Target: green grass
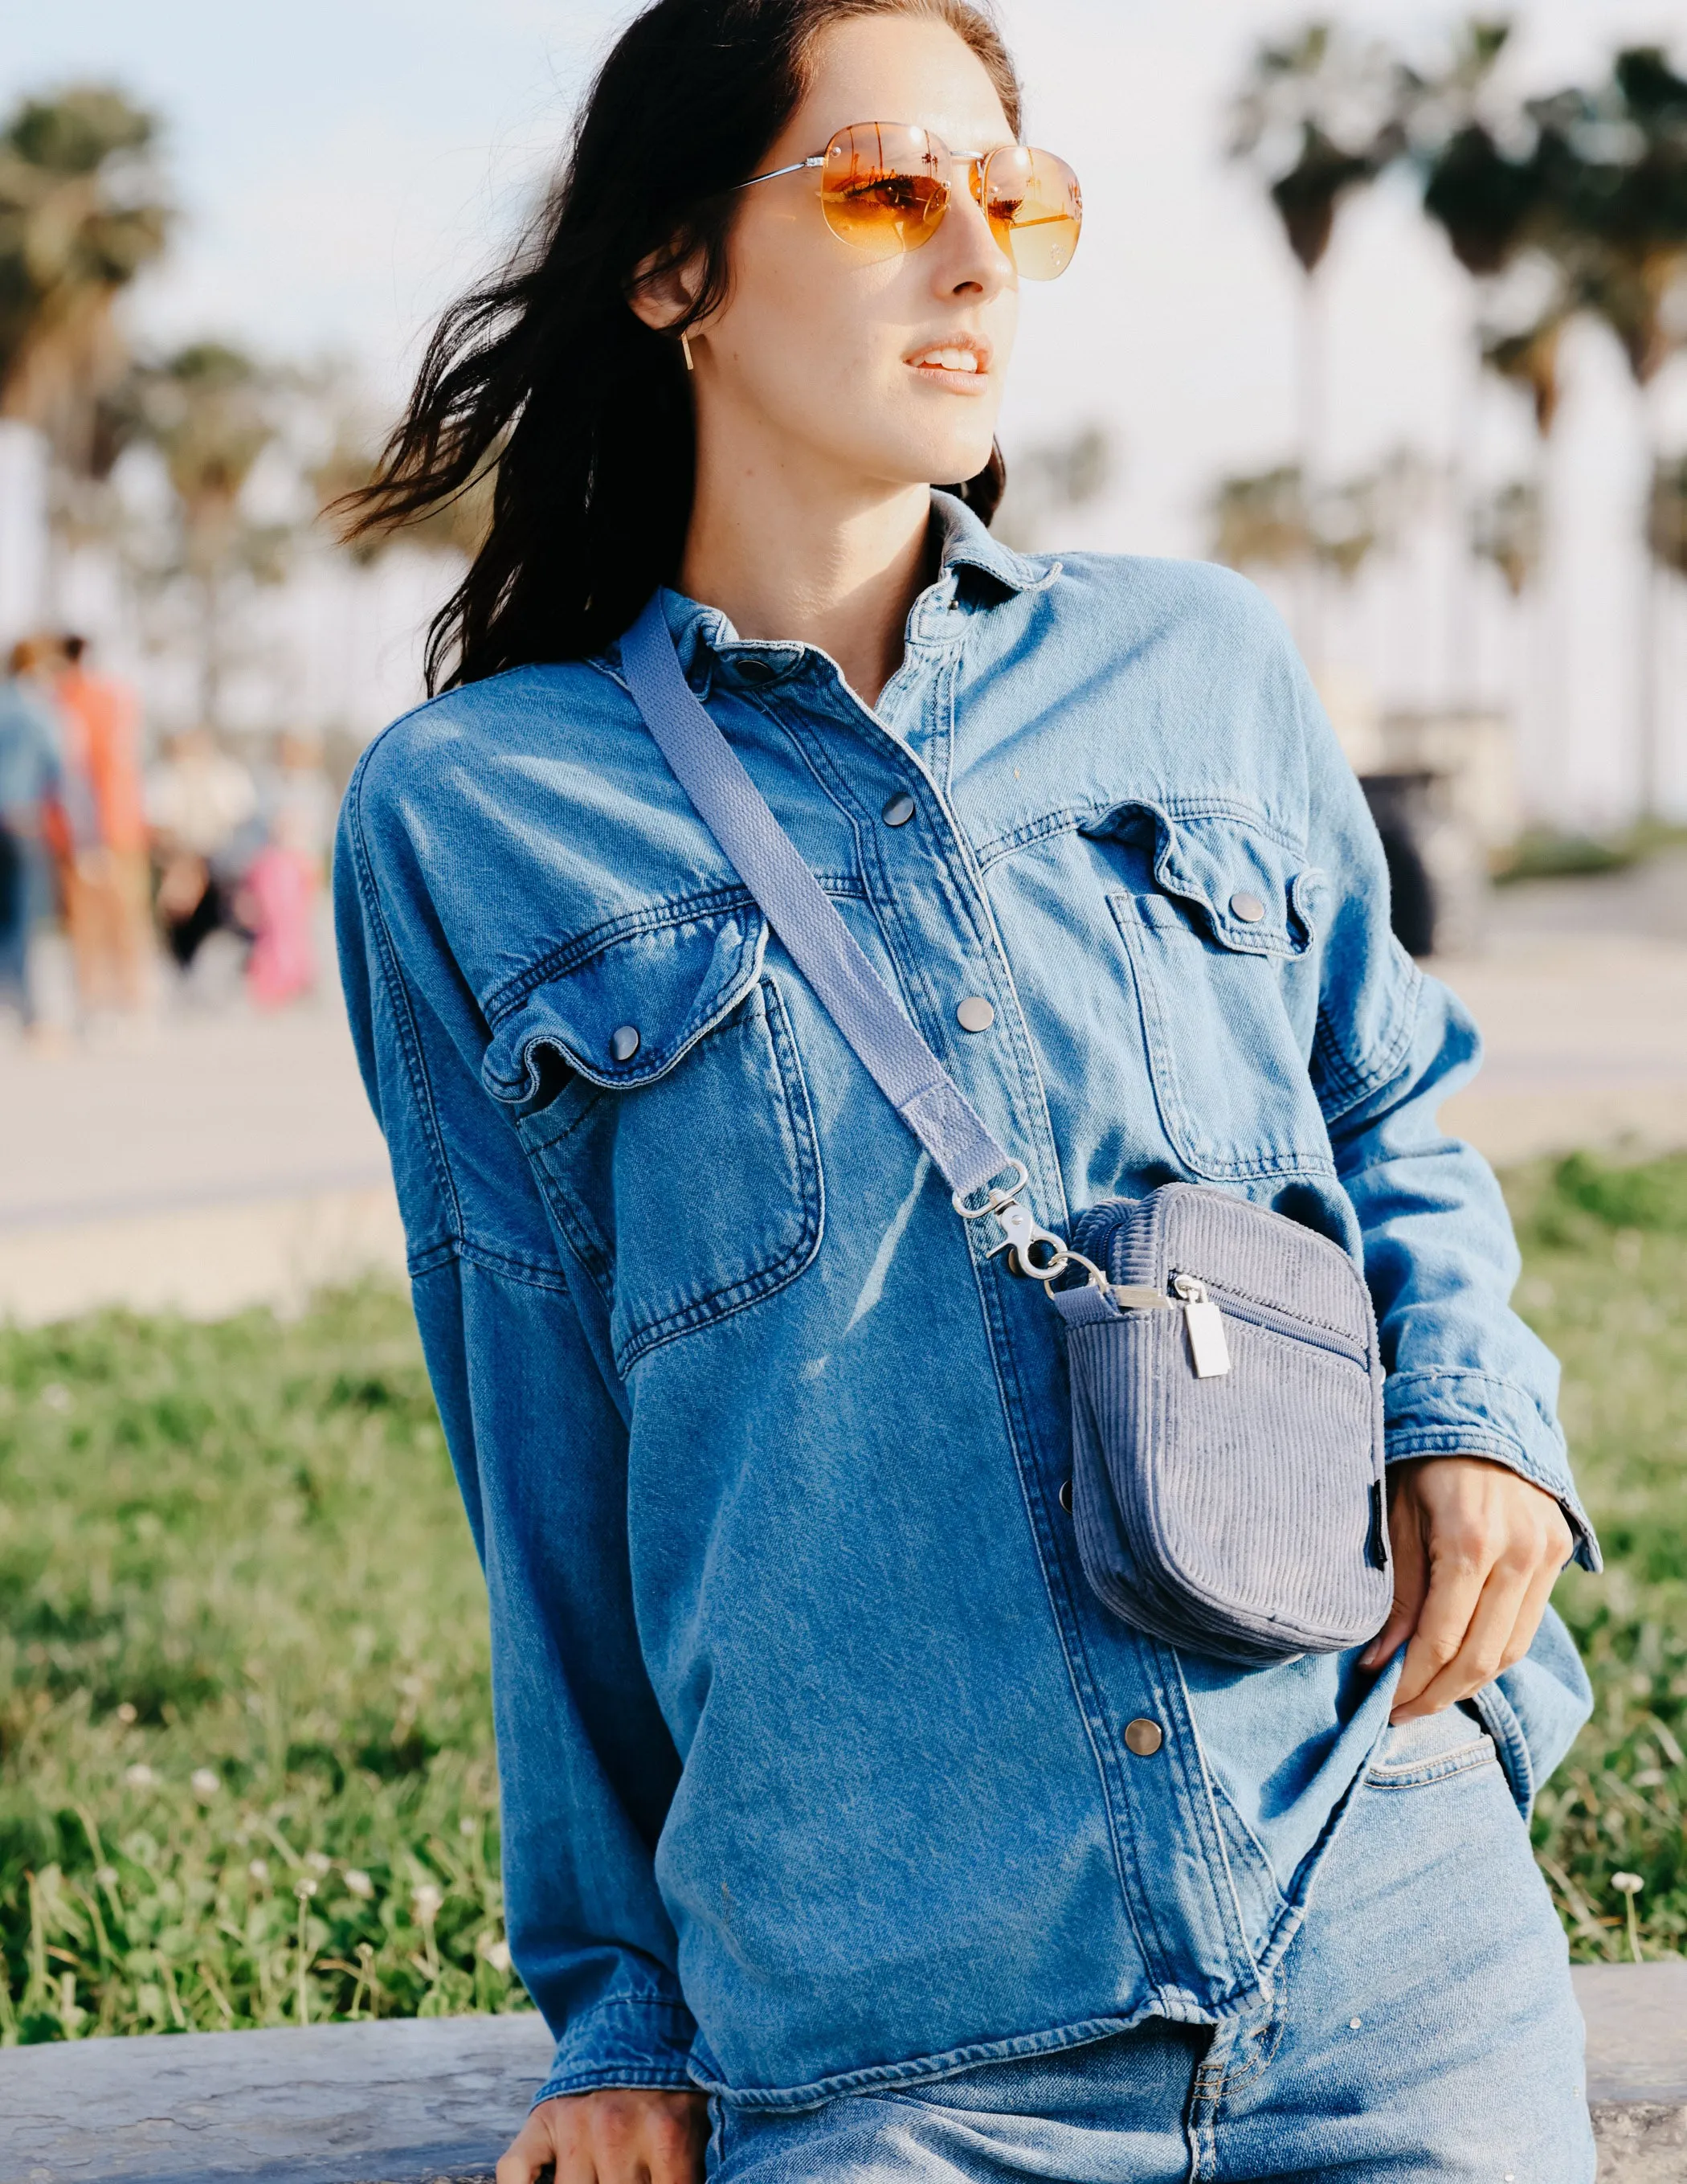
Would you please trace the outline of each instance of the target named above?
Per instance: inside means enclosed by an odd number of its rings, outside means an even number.
[[[1607,1559],[1600,1579],[1570,1570],[1554,1595],[1580,1644],[1596,1690],[1595,1712],[1571,1753],[1540,1795],[1534,1828],[1537,1847],[1578,1957],[1626,1957],[1630,1952],[1614,1874],[1639,1875],[1639,1936],[1648,1954],[1687,1953],[1687,1156],[1621,1167],[1581,1156],[1509,1179],[1526,1261],[1517,1306],[1564,1362],[1562,1408],[1578,1479]]]
[[[293,1325],[254,1312],[214,1327],[105,1314],[43,1331],[0,1335],[0,2042],[526,2006],[504,1947],[483,1602],[476,1567],[404,1300],[373,1289],[327,1298]]]
[[[0,1331],[0,2042],[525,2007],[504,1946],[482,1589],[404,1300],[374,1288],[326,1297],[296,1323],[253,1312],[214,1327],[108,1313],[38,1332]],[[1639,1937],[1650,1955],[1687,1947],[1687,1156],[1624,1168],[1579,1159],[1510,1179],[1528,1261],[1519,1303],[1566,1362],[1565,1408],[1581,1479],[1610,1559],[1603,1580],[1567,1574],[1557,1596],[1584,1649],[1599,1691],[1595,1718],[1541,1799],[1535,1837],[1578,1955],[1623,1957],[1629,1947],[1613,1874],[1640,1874]]]

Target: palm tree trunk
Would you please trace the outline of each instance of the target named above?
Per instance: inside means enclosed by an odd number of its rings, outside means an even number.
[[[1301,282],[1298,348],[1297,432],[1303,510],[1307,529],[1307,546],[1297,593],[1296,636],[1304,660],[1315,676],[1322,666],[1325,640],[1323,571],[1316,552],[1314,515],[1322,476],[1326,409],[1326,332],[1323,287],[1317,269],[1306,273]]]
[[[198,702],[199,725],[220,732],[220,703],[221,664],[220,618],[220,586],[214,561],[206,568],[200,580],[201,618]]]
[[[1638,782],[1640,815],[1642,821],[1657,819],[1662,811],[1663,765],[1662,705],[1659,671],[1659,571],[1651,545],[1649,500],[1660,459],[1654,381],[1641,387],[1640,410],[1645,450],[1645,499],[1642,504],[1641,532],[1643,549],[1636,615]]]
[[[1452,708],[1473,707],[1476,701],[1476,590],[1473,580],[1470,536],[1470,485],[1476,471],[1478,451],[1481,354],[1476,303],[1470,298],[1465,339],[1456,359],[1447,482],[1450,524],[1445,603],[1445,682],[1448,703]]]

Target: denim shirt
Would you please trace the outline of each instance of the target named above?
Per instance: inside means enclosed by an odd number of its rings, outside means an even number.
[[[364,1076],[392,1153],[426,1358],[489,1590],[510,1948],[558,2042],[544,2096],[605,2085],[702,2086],[771,2109],[1095,2037],[1150,2015],[1212,2022],[1257,2007],[1306,1908],[1308,1883],[1385,1722],[1395,1675],[1327,1655],[1251,1672],[1174,1652],[1118,1624],[1086,1589],[1066,1510],[1068,1405],[1056,1316],[976,1233],[794,970],[643,728],[611,652],[513,671],[436,699],[376,740],[347,793],[335,868],[342,972]],[[1088,554],[1022,559],[940,493],[941,571],[910,612],[904,663],[870,708],[816,648],[739,639],[720,611],[664,594],[685,670],[851,930],[989,1126],[1028,1169],[1037,1217],[1059,1231],[1085,1206],[1180,1178],[1220,1184],[1323,1230],[1361,1261],[1380,1318],[1390,1460],[1460,1450],[1497,1459],[1559,1496],[1596,1567],[1554,1418],[1555,1362],[1507,1306],[1517,1256],[1490,1170],[1434,1119],[1478,1059],[1470,1019],[1389,936],[1385,865],[1367,809],[1281,624],[1250,585],[1211,566]],[[1550,1615],[1529,1656],[1484,1691],[1479,1706],[1523,1807],[1587,1712],[1587,1685],[1561,1624]],[[1139,1755],[1123,1731],[1146,1718],[1164,1741]],[[983,1032],[957,1021],[967,997],[991,1005]]]

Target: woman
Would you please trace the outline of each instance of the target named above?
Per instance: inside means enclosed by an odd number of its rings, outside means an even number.
[[[1060,270],[1077,211],[1046,154],[1032,159],[1055,244],[994,187],[1018,158],[1019,93],[997,34],[964,0],[661,0],[626,32],[587,100],[567,176],[531,251],[445,320],[364,520],[415,515],[498,464],[487,540],[433,635],[438,696],[375,744],[348,793],[337,866],[343,972],[367,1084],[393,1150],[424,1342],[491,1595],[510,1947],[559,2043],[499,2184],[688,2184],[696,2175],[1281,2178],[1592,2174],[1566,1954],[1518,1811],[1584,1713],[1587,1686],[1546,1597],[1571,1549],[1595,1560],[1551,1418],[1555,1367],[1506,1306],[1516,1257],[1493,1178],[1433,1117],[1476,1056],[1468,1020],[1393,946],[1376,836],[1280,625],[1246,584],[1205,566],[1010,553],[985,528],[1002,479],[992,437],[1024,275]],[[1045,1297],[965,1223],[684,797],[627,693],[620,638],[655,588],[688,677],[871,960],[988,1123],[1026,1163],[1042,1222],[1178,1177],[1219,1184],[1321,1229],[1363,1259],[1386,1346],[1397,1606],[1372,1645],[1247,1671],[1137,1636],[1086,1589],[1072,1539],[1062,1353]]]

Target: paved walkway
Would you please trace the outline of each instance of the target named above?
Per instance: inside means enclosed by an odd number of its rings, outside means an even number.
[[[238,1003],[221,1017],[179,1015],[148,1028],[112,1028],[52,1055],[27,1052],[14,1039],[0,1047],[0,1314],[38,1323],[105,1301],[212,1315],[262,1301],[294,1308],[315,1286],[370,1268],[401,1270],[404,1249],[380,1137],[369,1112],[337,1002],[329,998],[273,1018],[257,1017]],[[1483,954],[1438,967],[1470,1005],[1488,1039],[1488,1061],[1475,1086],[1448,1103],[1444,1119],[1501,1163],[1578,1146],[1687,1145],[1687,855],[1626,874],[1502,890]]]

